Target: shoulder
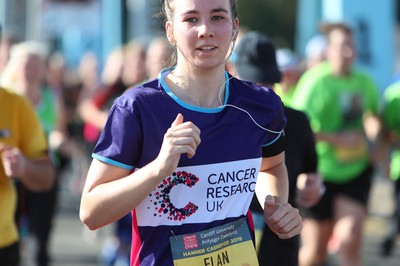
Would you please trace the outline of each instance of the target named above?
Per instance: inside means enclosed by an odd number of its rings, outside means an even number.
[[[33,106],[28,99],[20,95],[10,91],[0,88],[0,106],[6,110],[8,110],[9,116],[16,120],[21,121],[23,126],[27,126],[33,124],[40,124],[38,119],[37,114]]]
[[[270,88],[262,86],[252,82],[235,78],[231,78],[231,83],[230,90],[237,95],[247,97],[256,100],[262,101],[265,103],[278,101],[276,102],[282,103],[279,96]]]
[[[250,81],[245,80],[230,76],[229,78],[233,88],[241,88],[246,89],[251,92],[258,92],[271,90],[267,88]]]
[[[310,127],[310,121],[305,112],[285,106],[284,109],[287,119],[289,127],[291,125],[296,127],[297,128],[302,128],[301,132]]]
[[[329,76],[330,71],[330,67],[328,63],[327,62],[323,62],[305,71],[302,75],[300,79],[300,81],[315,82],[319,81],[324,78]]]
[[[19,107],[20,108],[25,106],[33,110],[33,108],[29,102],[26,98],[14,92],[1,88],[0,89],[0,99],[2,103],[1,106],[3,106],[6,104],[13,106]]]
[[[397,113],[400,107],[400,82],[396,82],[388,87],[383,93],[383,107],[385,112],[392,109]]]
[[[145,83],[132,87],[128,89],[120,96],[115,100],[114,105],[125,108],[129,109],[136,105],[139,105],[145,103],[152,104],[148,102],[154,100],[157,96],[165,94],[160,83],[158,79],[154,79]]]
[[[325,63],[320,63],[320,64],[304,72],[301,76],[297,84],[296,89],[294,93],[294,101],[293,105],[298,107],[297,100],[301,102],[305,99],[308,99],[316,91],[323,89],[325,87],[324,84],[329,78],[329,66]]]
[[[252,82],[236,79],[232,79],[232,84],[230,87],[229,98],[228,103],[239,107],[250,113],[252,117],[263,125],[268,125],[268,127],[278,131],[283,127],[286,122],[286,116],[284,110],[284,106],[279,96],[270,88],[261,86]]]
[[[290,108],[291,107],[286,107],[284,108],[287,118],[287,123],[285,131],[287,134],[292,136],[295,141],[299,140],[302,141],[306,138],[313,137],[314,135],[311,128],[310,121],[307,116],[305,112]],[[299,146],[302,143],[298,143]]]
[[[366,87],[370,88],[377,89],[377,87],[375,81],[369,73],[365,70],[361,68],[355,68],[352,73],[353,77],[357,80],[356,81],[365,85],[369,85]]]
[[[385,99],[396,98],[400,98],[400,81],[394,83],[385,89],[384,94],[383,92],[383,96]]]
[[[17,101],[22,98],[22,97],[11,91],[0,87],[0,100],[4,101],[5,102],[9,100],[17,100]]]
[[[285,112],[286,113],[289,120],[298,121],[302,122],[300,123],[307,122],[308,124],[308,119],[306,115],[303,111],[298,110],[288,107],[285,106],[284,108]]]

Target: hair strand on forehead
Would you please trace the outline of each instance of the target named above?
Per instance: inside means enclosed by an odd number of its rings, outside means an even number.
[[[162,12],[166,20],[171,20],[173,19],[174,9],[174,2],[177,0],[164,0],[164,4],[163,7]],[[232,17],[233,19],[237,18],[237,0],[229,0],[231,11]]]

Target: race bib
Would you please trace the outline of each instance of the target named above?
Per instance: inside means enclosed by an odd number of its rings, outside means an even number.
[[[175,266],[185,266],[189,265],[198,266],[215,266],[219,265],[240,266],[259,266],[255,250],[245,218],[243,218],[236,221],[207,230],[195,233],[170,237],[171,250]]]
[[[342,147],[337,147],[335,151],[336,156],[339,161],[344,163],[353,161],[358,160],[364,158],[368,151],[367,143],[363,143],[356,148]]]

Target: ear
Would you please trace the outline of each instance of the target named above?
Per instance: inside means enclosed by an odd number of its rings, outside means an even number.
[[[232,40],[236,41],[237,38],[239,33],[239,21],[237,17],[235,20],[234,18],[233,25]]]
[[[167,21],[165,25],[166,33],[168,40],[169,41],[171,45],[175,45],[175,40],[173,32],[173,23],[171,21]]]

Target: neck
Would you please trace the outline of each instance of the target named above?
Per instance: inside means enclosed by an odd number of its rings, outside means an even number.
[[[331,64],[331,72],[336,76],[348,76],[351,72],[351,67],[350,67],[346,65]]]
[[[202,107],[213,108],[220,106],[224,102],[225,88],[226,83],[225,78],[225,70],[222,68],[206,70],[202,69],[190,69],[177,67],[168,75],[167,82],[168,86],[170,86],[171,90],[182,100],[189,104]]]

